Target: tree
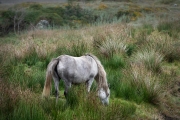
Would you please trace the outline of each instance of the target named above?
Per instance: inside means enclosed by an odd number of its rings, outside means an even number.
[[[25,15],[25,9],[14,9],[15,13],[13,18],[14,26],[14,32],[15,34],[19,34],[20,32],[20,26],[24,19]]]

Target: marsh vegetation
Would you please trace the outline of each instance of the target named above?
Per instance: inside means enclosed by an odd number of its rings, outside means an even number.
[[[83,120],[90,119],[94,120],[99,119],[106,120],[113,119],[164,119],[168,117],[179,119],[180,117],[180,23],[179,13],[174,11],[173,15],[171,10],[180,10],[179,6],[173,8],[170,3],[165,3],[161,1],[150,4],[137,2],[127,1],[116,1],[112,2],[104,1],[76,2],[56,4],[27,3],[17,4],[8,9],[0,11],[0,24],[1,27],[0,48],[0,119],[4,120],[8,119],[19,120],[31,119],[35,120],[64,119],[79,119]],[[51,59],[63,54],[67,54],[75,56],[80,56],[86,53],[92,53],[98,57],[103,65],[107,73],[107,77],[111,92],[110,102],[110,106],[103,106],[100,101],[96,96],[96,90],[97,86],[94,81],[90,94],[87,94],[84,85],[76,86],[72,86],[66,100],[63,94],[64,86],[62,80],[60,83],[60,98],[57,105],[53,96],[55,90],[51,89],[51,97],[43,100],[41,96],[45,80],[45,75],[47,66]],[[36,29],[35,26],[40,19],[45,19],[49,21],[51,26],[46,29]],[[13,18],[17,17],[23,15],[23,19],[19,24],[14,24]],[[15,23],[21,19],[16,19]]]

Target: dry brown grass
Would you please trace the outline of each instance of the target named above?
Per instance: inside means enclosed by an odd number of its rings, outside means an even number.
[[[17,41],[19,41],[18,44],[4,44],[1,48],[2,53],[9,53],[14,57],[18,58],[22,58],[26,55],[34,50],[35,50],[39,57],[43,57],[44,58],[50,53],[55,52],[57,48],[62,47],[64,47],[70,50],[72,46],[79,41],[82,41],[88,45],[89,46],[87,46],[90,51],[90,52],[94,50],[93,46],[94,38],[92,37],[101,35],[103,36],[107,39],[108,38],[110,38],[114,40],[122,41],[125,43],[131,42],[130,27],[127,26],[122,24],[113,24],[111,25],[107,25],[95,27],[90,27],[78,30],[40,30],[30,31],[21,35]]]

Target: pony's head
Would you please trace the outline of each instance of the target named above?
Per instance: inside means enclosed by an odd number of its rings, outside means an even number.
[[[97,57],[91,54],[86,54],[91,57],[96,61],[98,69],[98,73],[95,79],[96,79],[96,81],[98,84],[98,95],[101,101],[104,105],[108,105],[109,103],[110,92],[109,85],[107,83],[106,73],[104,68],[103,66]]]
[[[103,87],[98,90],[98,95],[103,105],[109,105],[109,104],[110,90],[108,86],[104,87]]]

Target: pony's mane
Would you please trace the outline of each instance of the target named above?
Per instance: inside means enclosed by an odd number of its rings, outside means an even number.
[[[98,76],[97,74],[98,79],[96,79],[96,81],[98,84],[98,89],[103,88],[106,90],[108,89],[108,86],[106,77],[106,73],[103,66],[100,61],[97,57],[90,53],[87,53],[84,55],[92,57],[96,62],[98,67]]]

